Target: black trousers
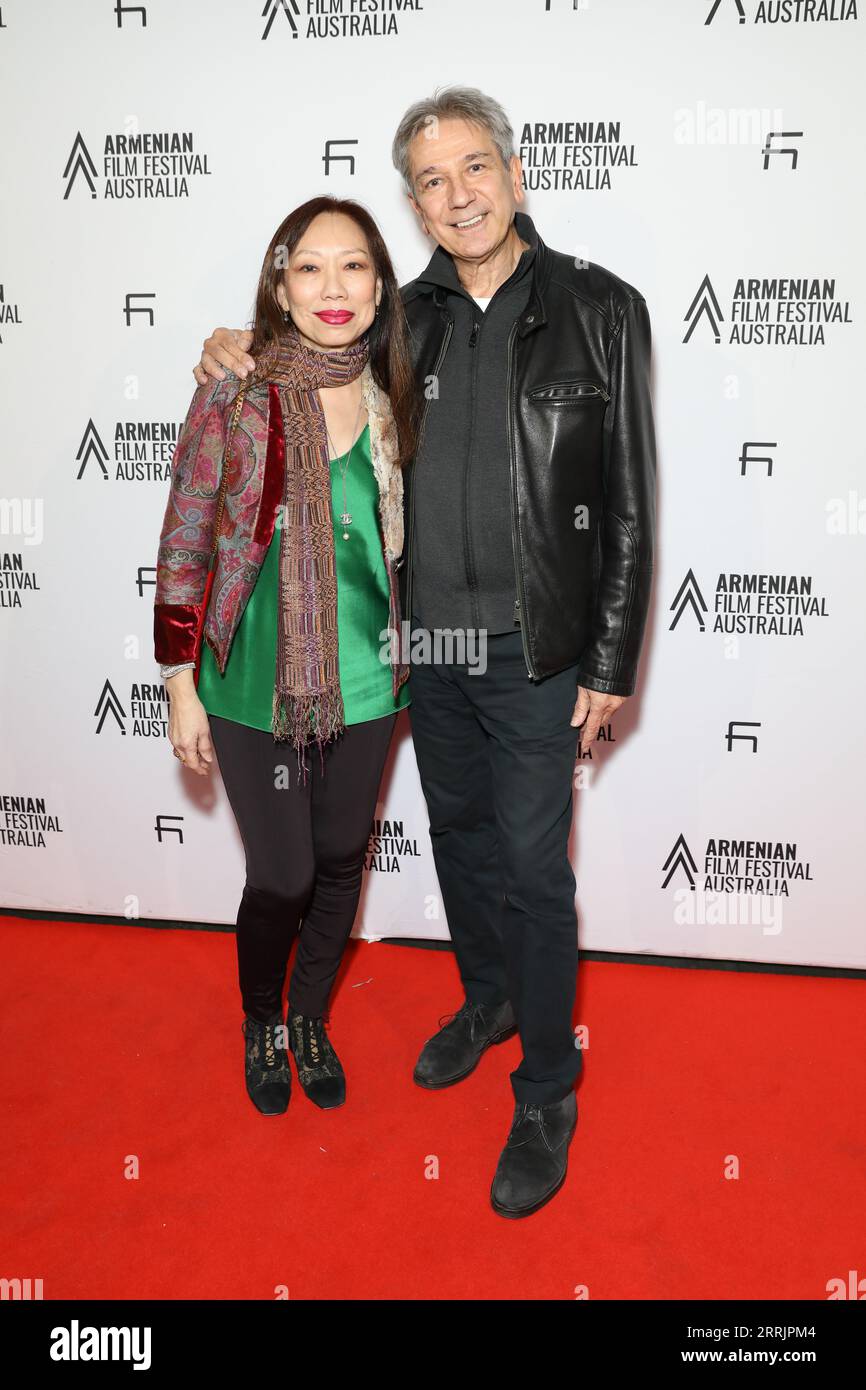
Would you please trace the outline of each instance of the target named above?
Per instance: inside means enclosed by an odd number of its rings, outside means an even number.
[[[578,730],[570,724],[578,689],[576,666],[536,683],[528,679],[519,631],[487,637],[487,670],[473,673],[467,664],[412,663],[410,715],[414,746],[429,817],[432,848],[449,929],[467,999],[485,1005],[511,1000],[523,1049],[522,1063],[510,1076],[515,1097],[520,1103],[545,1104],[564,1098],[582,1071],[582,1057],[572,1030],[578,959],[575,881],[568,854]]]
[[[249,1017],[272,1023],[282,1018],[282,993],[289,956],[296,936],[300,933],[288,994],[289,1008],[308,1016],[325,1017],[342,955],[354,922],[361,888],[363,865],[381,777],[396,718],[393,714],[347,727],[337,739],[324,746],[322,762],[315,748],[306,755],[310,770],[305,783],[298,776],[296,752],[289,743],[275,743],[272,734],[211,714],[209,723],[224,785],[240,832],[246,856],[246,881],[237,920],[238,976],[244,1010]]]

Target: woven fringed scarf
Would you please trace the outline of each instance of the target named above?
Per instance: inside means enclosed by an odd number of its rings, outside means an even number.
[[[275,739],[292,741],[302,762],[303,748],[311,742],[321,746],[344,729],[344,709],[339,680],[336,575],[331,500],[330,461],[325,419],[317,388],[339,387],[359,377],[369,358],[369,342],[366,334],[348,347],[330,352],[309,348],[300,339],[294,325],[289,325],[283,338],[268,346],[256,369],[278,388],[282,411],[286,466],[280,541],[277,664],[273,703],[273,732]]]

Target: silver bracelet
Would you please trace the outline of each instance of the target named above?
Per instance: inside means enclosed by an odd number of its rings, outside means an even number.
[[[183,670],[188,669],[193,669],[196,663],[192,661],[174,665],[160,665],[160,675],[161,679],[169,678]]]

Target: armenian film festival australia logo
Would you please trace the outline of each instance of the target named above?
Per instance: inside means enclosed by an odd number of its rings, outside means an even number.
[[[182,425],[175,421],[140,421],[118,420],[113,423],[110,436],[111,453],[94,421],[89,418],[74,458],[77,465],[76,481],[91,477],[120,482],[168,482],[171,477],[171,468]]]
[[[63,173],[65,202],[73,193],[96,200],[175,198],[188,198],[197,181],[212,174],[207,153],[198,148],[195,134],[190,131],[141,132],[131,130],[124,132],[107,132],[99,142],[88,145],[80,131],[76,133]]]
[[[0,551],[0,609],[17,609],[22,607],[23,599],[42,590],[38,580],[38,573],[20,551]],[[0,499],[1,510],[3,499]]]
[[[620,121],[532,121],[523,124],[518,151],[523,171],[523,185],[528,190],[549,190],[582,191],[607,190],[611,188],[613,174],[638,165],[634,143],[623,140]]]
[[[45,796],[28,794],[0,793],[0,846],[36,848],[45,848],[47,844],[46,836],[63,833],[64,828],[59,815]]]
[[[724,335],[727,344],[773,347],[825,345],[829,334],[837,335],[852,323],[851,302],[840,294],[835,278],[804,277],[800,278],[741,278],[736,281],[723,309],[719,295],[708,273],[703,277],[683,317],[688,326],[682,341],[685,345],[695,338],[720,344]]]
[[[777,935],[781,932],[784,906],[790,899],[792,887],[813,881],[810,862],[801,855],[797,842],[732,838],[727,835],[711,837],[705,841],[700,866],[685,836],[681,832],[663,863],[663,891],[674,885],[674,920],[677,925],[729,925],[760,926],[763,935]]]
[[[420,13],[430,6],[431,0],[266,0],[260,14],[265,21],[261,38],[265,40],[280,34],[290,34],[292,39],[367,38],[389,38],[399,35],[401,21],[406,17]]]
[[[96,720],[95,734],[101,735],[105,732],[142,738],[167,738],[169,710],[167,693],[162,682],[130,682],[128,696],[122,701],[110,680],[106,677],[93,712]]]
[[[713,617],[708,617],[708,605],[694,572],[690,567],[669,606],[673,616],[669,630],[674,630],[684,618],[704,633],[710,624],[714,634],[788,638],[805,636],[808,622],[829,617],[826,594],[815,592],[814,576],[758,573],[719,573],[713,594]]]
[[[744,26],[749,22],[764,25],[818,23],[854,21],[858,18],[856,0],[708,0],[709,6],[704,22],[705,26],[711,25],[719,15],[720,22],[727,21]]]
[[[405,858],[420,858],[420,851],[417,839],[406,834],[403,819],[376,817],[373,821],[368,839],[368,846],[363,868],[368,872],[400,873],[401,869],[401,861]]]
[[[0,344],[4,343],[4,335],[8,325],[21,325],[21,320],[19,304],[11,296],[7,296],[6,286],[0,282]]]

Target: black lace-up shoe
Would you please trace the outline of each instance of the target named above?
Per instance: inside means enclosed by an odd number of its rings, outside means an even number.
[[[346,1083],[343,1068],[326,1032],[323,1019],[305,1016],[289,1011],[289,1035],[291,1048],[297,1065],[300,1083],[309,1099],[322,1109],[336,1108],[344,1103],[346,1096]]]
[[[286,1112],[291,1092],[291,1071],[288,1063],[286,1029],[281,1019],[273,1023],[265,1023],[246,1017],[241,1027],[245,1037],[245,1071],[247,1091],[256,1108],[264,1115],[275,1115]]]
[[[568,1148],[577,1124],[577,1097],[573,1090],[561,1101],[541,1106],[518,1103],[515,1107],[511,1130],[500,1157],[491,1189],[491,1205],[500,1215],[511,1218],[523,1217],[536,1211],[548,1202],[562,1186],[567,1172]]]
[[[517,1029],[514,1014],[509,1001],[493,1006],[474,1004],[467,1001],[455,1015],[447,1016],[449,1020],[424,1045],[413,1074],[413,1079],[421,1086],[432,1089],[449,1086],[469,1075],[473,1071],[484,1052],[489,1046],[514,1034]]]

